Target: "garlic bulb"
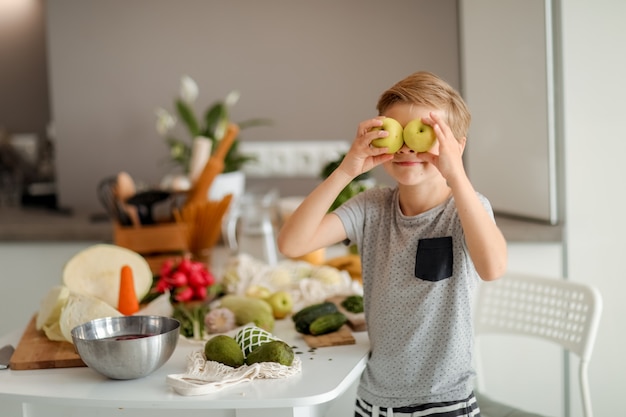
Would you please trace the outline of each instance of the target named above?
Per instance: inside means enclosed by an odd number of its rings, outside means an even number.
[[[236,326],[235,315],[229,308],[216,308],[209,311],[204,318],[206,332],[210,334],[220,333],[224,333],[234,329]]]

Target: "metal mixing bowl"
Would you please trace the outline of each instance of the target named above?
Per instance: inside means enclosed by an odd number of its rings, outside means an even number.
[[[87,366],[112,379],[133,379],[146,376],[161,367],[171,356],[178,342],[180,323],[176,320],[168,317],[158,316],[143,316],[139,315],[101,318],[87,322],[72,329],[71,333],[74,344],[78,353]]]

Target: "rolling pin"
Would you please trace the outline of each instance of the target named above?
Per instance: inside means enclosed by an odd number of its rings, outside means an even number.
[[[191,205],[207,201],[208,197],[208,191],[212,183],[216,176],[223,172],[224,168],[224,160],[227,154],[239,133],[239,126],[231,122],[223,138],[220,142],[214,154],[208,160],[194,185],[188,193],[187,199],[184,205]]]

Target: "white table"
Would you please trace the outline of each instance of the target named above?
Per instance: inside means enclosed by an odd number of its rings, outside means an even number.
[[[240,384],[217,393],[204,396],[182,396],[173,391],[166,383],[166,375],[185,372],[187,354],[199,348],[182,341],[166,365],[143,379],[121,381],[108,379],[87,368],[74,368],[39,370],[0,370],[0,415],[8,417],[18,416],[27,417],[119,416],[164,417],[226,416],[249,417],[323,417],[331,402],[337,399],[358,381],[366,362],[369,345],[366,332],[354,333],[357,344],[351,345],[319,348],[312,351],[295,331],[290,319],[277,321],[274,333],[296,348],[302,363],[302,372],[294,377],[274,380],[257,380]],[[16,347],[22,332],[17,331],[0,338],[0,346],[10,343]]]

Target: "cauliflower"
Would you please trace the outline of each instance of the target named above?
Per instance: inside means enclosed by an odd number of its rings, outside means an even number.
[[[273,288],[288,288],[292,283],[292,275],[291,271],[287,268],[283,266],[278,266],[270,272],[269,277],[269,282]]]
[[[339,270],[333,267],[327,266],[322,266],[315,269],[310,277],[317,280],[327,285],[337,285],[342,282],[342,278],[341,274]]]

